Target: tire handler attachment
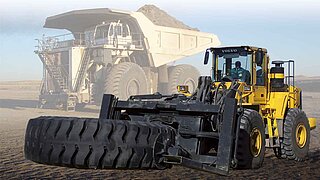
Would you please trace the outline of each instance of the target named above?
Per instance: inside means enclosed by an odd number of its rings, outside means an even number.
[[[119,101],[114,95],[104,94],[99,119],[63,117],[41,117],[30,120],[26,131],[25,146],[25,155],[27,159],[40,163],[52,165],[86,168],[113,169],[163,169],[178,165],[223,175],[227,175],[230,168],[237,167],[237,161],[236,154],[238,134],[240,126],[239,118],[243,112],[238,106],[235,97],[238,85],[234,82],[228,90],[224,86],[213,88],[211,77],[200,77],[198,87],[195,93],[190,98],[180,94],[166,96],[159,94],[131,96],[128,101]]]

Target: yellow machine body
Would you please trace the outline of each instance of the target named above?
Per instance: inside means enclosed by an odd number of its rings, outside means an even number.
[[[277,147],[280,145],[279,138],[283,136],[283,123],[288,109],[293,108],[302,108],[302,90],[294,85],[294,74],[291,76],[292,70],[286,76],[283,70],[278,71],[283,67],[273,70],[270,66],[269,56],[266,49],[248,46],[240,46],[252,54],[250,61],[251,61],[251,68],[250,85],[245,82],[238,81],[239,85],[238,92],[236,96],[240,105],[245,108],[254,109],[258,111],[264,121],[266,127],[265,131],[267,135],[266,142],[266,147]],[[212,69],[213,75],[213,86],[218,87],[221,82],[216,79],[218,70],[218,66],[213,65]],[[258,63],[264,73],[262,77],[264,84],[257,84],[257,67]],[[308,118],[310,127],[311,130],[316,128],[316,118]],[[288,61],[278,61],[275,63],[288,63],[287,67],[293,64],[294,69],[294,63],[293,59]],[[218,56],[213,56],[213,64],[218,64],[219,58]],[[231,86],[232,82],[225,82],[224,85],[227,89]],[[235,46],[234,50],[228,46],[228,50],[233,51],[237,51]],[[257,57],[259,55],[261,57],[259,61]],[[290,78],[293,78],[293,79],[290,84]],[[284,82],[286,79],[287,83]]]

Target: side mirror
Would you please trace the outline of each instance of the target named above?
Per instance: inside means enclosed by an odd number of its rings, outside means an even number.
[[[262,51],[256,51],[255,56],[257,65],[260,66],[262,65],[263,61],[263,57],[264,55]]]
[[[209,50],[206,50],[204,59],[204,63],[205,65],[208,64],[209,58]]]

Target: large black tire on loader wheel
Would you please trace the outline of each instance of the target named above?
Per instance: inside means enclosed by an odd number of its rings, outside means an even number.
[[[143,69],[137,64],[129,62],[125,62],[118,64],[113,67],[110,72],[107,73],[107,76],[105,82],[104,93],[107,94],[112,94],[119,98],[121,100],[127,100],[131,95],[148,94],[148,83],[147,78]]]
[[[169,134],[173,132],[166,126],[153,123],[141,122],[136,122],[120,120],[101,120],[89,118],[61,117],[39,117],[29,121],[26,132],[25,141],[25,148],[24,150],[26,158],[35,162],[52,165],[74,167],[78,168],[109,169],[148,169],[158,167],[154,160],[154,147],[159,138],[159,134]]]
[[[265,134],[264,125],[262,119],[260,115],[257,111],[249,109],[245,109],[240,119],[240,128],[238,136],[237,149],[236,155],[237,163],[237,169],[256,169],[262,167],[265,151]]]
[[[182,65],[172,66],[174,67],[169,67],[168,71],[169,75],[168,92],[168,94],[177,94],[177,85],[188,85],[189,89],[189,92],[192,93],[195,91],[198,85],[198,79],[200,76],[200,74],[198,70],[193,66],[186,64],[180,64]]]
[[[310,127],[307,116],[306,115],[303,111],[297,108],[293,108],[288,110],[287,114],[284,121],[284,137],[282,141],[281,140],[281,145],[280,152],[281,158],[285,158],[291,160],[301,161],[305,160],[308,154],[310,141]]]

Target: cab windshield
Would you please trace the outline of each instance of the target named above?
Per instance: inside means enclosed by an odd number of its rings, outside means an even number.
[[[219,54],[221,55],[217,54],[213,57],[216,57],[216,63],[214,64],[216,71],[217,72],[213,73],[213,78],[217,81],[221,81],[222,78],[228,77],[229,79],[238,80],[242,82],[246,82],[247,84],[251,84],[252,64],[252,54],[248,54],[247,52],[243,53],[239,53]]]

